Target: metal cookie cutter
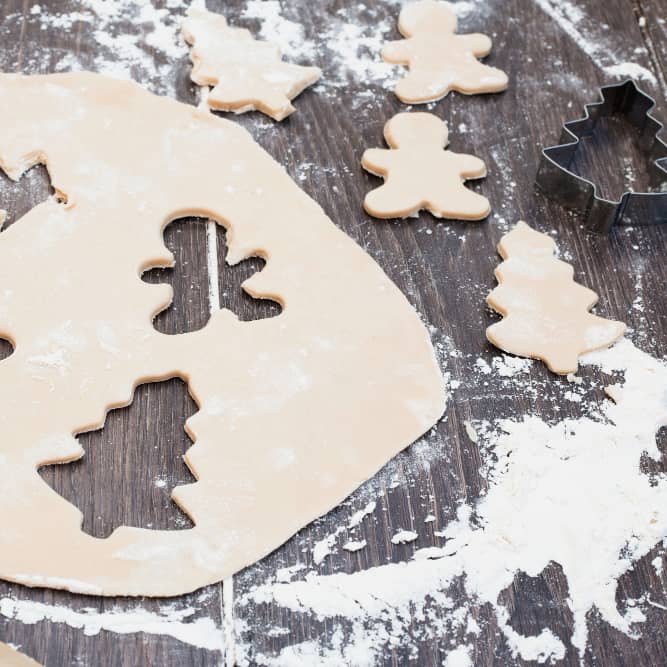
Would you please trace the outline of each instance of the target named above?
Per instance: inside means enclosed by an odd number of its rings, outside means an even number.
[[[633,80],[626,81],[601,88],[602,101],[586,105],[584,117],[564,124],[560,144],[543,150],[541,163],[537,176],[537,185],[550,197],[565,207],[582,211],[586,217],[587,225],[594,231],[602,233],[609,232],[614,225],[644,225],[658,223],[667,223],[667,144],[657,137],[664,126],[649,114],[656,103],[651,97],[638,88]],[[626,192],[619,201],[610,201],[599,196],[596,185],[574,173],[569,169],[582,137],[592,135],[599,118],[622,113],[640,132],[639,146],[646,154],[652,165],[651,177],[657,187],[662,184],[661,188],[651,192]]]

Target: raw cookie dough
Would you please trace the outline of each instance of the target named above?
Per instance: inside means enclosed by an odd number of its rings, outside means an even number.
[[[498,250],[505,261],[494,271],[499,284],[490,294],[487,300],[489,305],[503,316],[503,320],[487,328],[487,337],[490,342],[506,352],[545,361],[551,371],[563,375],[576,372],[579,355],[609,346],[625,334],[626,324],[605,319],[587,312],[598,302],[597,293],[574,282],[572,266],[555,258],[556,244],[548,235],[535,231],[524,222],[519,222],[513,230],[502,238]]]
[[[183,37],[192,46],[191,55],[193,66],[191,77],[197,85],[214,87],[207,98],[208,105],[214,109],[239,113],[257,109],[278,121],[282,120],[295,110],[290,101],[320,78],[321,70],[316,67],[305,67],[283,62],[279,46],[269,42],[255,40],[247,29],[229,27],[224,16],[203,9],[189,8],[182,29]]]
[[[386,45],[381,54],[386,62],[409,66],[410,72],[396,85],[395,92],[401,101],[410,104],[425,103],[442,99],[452,90],[467,94],[492,93],[507,89],[508,78],[504,71],[480,63],[478,59],[489,54],[492,47],[491,39],[482,34],[456,35],[457,19],[450,3],[436,0],[422,0],[407,5],[400,11],[398,28],[405,40],[393,41]]]
[[[486,175],[485,163],[477,157],[444,150],[448,143],[448,128],[446,123],[430,113],[400,113],[386,123],[384,130],[385,140],[392,150],[378,149],[367,149],[362,157],[362,166],[371,173],[387,179],[384,185],[368,193],[364,201],[364,208],[369,214],[379,218],[393,218],[410,216],[425,208],[438,218],[477,220],[485,218],[491,209],[486,198],[465,188],[464,180],[474,178],[480,178]]]
[[[0,667],[39,667],[39,663],[17,651],[10,646],[1,642],[0,643]]]
[[[41,76],[0,75],[0,166],[15,179],[36,162],[44,162],[63,203],[48,198],[0,234],[0,333],[16,342],[15,353],[0,363],[0,513],[0,577],[20,583],[102,595],[178,595],[221,580],[269,553],[309,522],[330,510],[394,456],[430,428],[443,413],[446,397],[442,378],[427,331],[409,302],[368,255],[328,219],[324,213],[240,125],[167,98],[154,96],[135,84],[88,73]],[[77,460],[83,452],[73,434],[102,427],[107,410],[130,403],[136,384],[175,377],[184,379],[200,410],[186,423],[193,442],[185,460],[198,482],[177,487],[171,496],[196,524],[192,529],[162,531],[122,526],[102,540],[81,532],[81,512],[50,488],[36,471],[40,465]],[[193,214],[215,220],[228,229],[229,263],[260,254],[267,265],[243,284],[249,294],[279,301],[285,309],[277,317],[244,323],[227,310],[216,312],[203,329],[182,335],[165,335],[152,328],[152,317],[171,303],[171,287],[144,283],[139,275],[150,267],[173,264],[161,232],[170,221]]]

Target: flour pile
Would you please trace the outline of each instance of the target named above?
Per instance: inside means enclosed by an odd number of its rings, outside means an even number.
[[[464,642],[480,632],[472,613],[474,604],[490,604],[514,656],[540,662],[563,659],[567,648],[547,627],[536,637],[523,637],[510,626],[509,612],[498,603],[498,594],[511,585],[517,572],[536,577],[553,560],[561,566],[569,584],[569,604],[575,620],[571,644],[583,655],[587,641],[587,614],[594,609],[614,627],[628,634],[645,617],[636,605],[622,615],[616,604],[617,580],[667,535],[667,476],[642,474],[639,464],[643,454],[660,459],[655,433],[667,423],[667,364],[642,352],[625,339],[612,349],[586,356],[583,363],[597,365],[606,373],[623,372],[625,382],[612,386],[598,418],[584,417],[549,425],[533,415],[480,428],[480,443],[488,466],[489,490],[474,506],[460,505],[457,519],[443,530],[444,546],[419,550],[409,562],[394,563],[351,574],[319,575],[313,572],[288,582],[271,579],[251,590],[240,604],[271,602],[295,612],[310,612],[335,624],[334,636],[324,646],[309,642],[285,649],[279,658],[263,658],[265,665],[290,664],[289,659],[317,657],[321,664],[371,665],[392,646],[411,646],[431,637],[461,636],[457,665],[469,651]],[[473,604],[461,604],[455,588],[462,585]]]

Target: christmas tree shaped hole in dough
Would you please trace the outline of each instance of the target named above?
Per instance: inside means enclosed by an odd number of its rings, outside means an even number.
[[[626,325],[620,322],[604,319],[588,312],[598,301],[597,293],[573,281],[573,267],[555,257],[556,244],[548,235],[535,231],[524,222],[519,222],[514,229],[501,239],[498,249],[504,260],[497,268],[495,274],[499,284],[490,294],[487,301],[492,308],[503,316],[503,320],[487,328],[487,339],[498,348],[515,355],[543,360],[554,373],[564,375],[576,372],[578,365],[578,357],[588,352],[609,346],[624,335]]]
[[[190,8],[182,28],[183,38],[192,46],[191,55],[193,66],[191,77],[197,85],[213,87],[205,102],[213,109],[241,113],[256,109],[278,121],[282,120],[295,111],[290,101],[320,78],[321,70],[316,67],[306,67],[283,62],[279,45],[254,39],[248,30],[229,26],[224,16],[197,8]]]
[[[364,201],[364,208],[369,214],[379,218],[395,218],[412,216],[422,209],[426,209],[439,218],[478,220],[485,218],[491,209],[486,198],[464,187],[465,179],[480,178],[486,176],[486,167],[483,161],[476,157],[444,150],[448,143],[448,124],[430,113],[399,113],[387,122],[384,129],[385,140],[391,149],[367,149],[362,157],[362,166],[372,174],[383,177],[386,181],[384,185],[368,193]]]
[[[427,103],[441,99],[453,90],[466,94],[493,93],[505,90],[508,84],[508,78],[504,71],[480,63],[478,59],[488,55],[492,46],[491,39],[483,34],[456,35],[457,19],[451,4],[440,0],[421,0],[402,7],[399,18],[399,30],[405,39],[388,43],[383,50],[383,57],[386,62],[409,66],[410,72],[396,84],[395,92],[401,101],[408,104]]]
[[[177,595],[223,579],[271,552],[313,519],[329,511],[396,454],[429,429],[442,414],[447,396],[428,333],[410,303],[368,255],[341,231],[239,124],[167,98],[152,95],[133,83],[86,72],[43,76],[0,75],[0,166],[16,179],[35,162],[46,163],[55,190],[66,200],[47,199],[1,233],[0,329],[17,342],[14,354],[0,362],[0,398],[4,416],[0,423],[0,506],[4,524],[0,536],[0,578],[26,584],[100,595]],[[189,530],[159,530],[122,526],[102,540],[81,531],[81,512],[47,485],[36,470],[47,463],[75,461],[84,453],[73,434],[100,429],[109,409],[130,403],[136,385],[181,377],[197,407],[184,426],[193,443],[184,458],[196,481],[175,487],[171,496],[195,523]],[[203,329],[179,335],[163,335],[152,326],[152,317],[171,303],[170,285],[142,282],[143,271],[174,262],[161,233],[169,222],[189,215],[210,219],[227,228],[228,264],[261,255],[267,264],[242,285],[251,296],[275,300],[284,308],[277,317],[245,322],[226,309],[215,312]]]

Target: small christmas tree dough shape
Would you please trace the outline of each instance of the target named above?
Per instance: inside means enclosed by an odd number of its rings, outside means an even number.
[[[453,90],[466,94],[493,93],[505,90],[508,84],[508,76],[502,70],[482,64],[477,60],[491,53],[492,40],[484,34],[456,35],[457,20],[451,4],[440,0],[421,0],[405,6],[400,12],[398,28],[405,40],[392,41],[384,47],[382,54],[386,62],[409,66],[410,72],[396,84],[395,92],[401,101],[410,104],[425,103],[441,99]]]
[[[367,149],[362,156],[362,166],[372,174],[385,178],[384,185],[368,193],[364,201],[364,208],[369,214],[379,218],[408,217],[425,208],[438,218],[477,220],[485,218],[491,209],[486,198],[466,188],[464,184],[465,179],[480,178],[486,175],[486,164],[477,157],[444,150],[448,143],[448,128],[446,123],[431,113],[417,112],[413,113],[399,113],[387,122],[384,129],[384,136],[391,149]]]
[[[320,78],[321,70],[317,67],[306,67],[283,62],[279,45],[254,39],[248,30],[229,26],[224,16],[202,9],[190,7],[182,27],[182,33],[186,42],[192,46],[191,55],[193,66],[191,78],[197,85],[214,87],[207,98],[208,107],[218,110],[239,113],[258,110],[278,121],[283,120],[295,110],[291,103],[294,98]]]
[[[555,258],[556,244],[548,235],[536,231],[524,222],[518,222],[514,229],[501,239],[498,250],[505,261],[494,271],[499,284],[489,295],[487,301],[492,308],[503,316],[503,320],[487,328],[487,339],[501,350],[520,356],[543,360],[554,373],[563,375],[576,372],[578,365],[578,357],[586,353],[609,346],[624,335],[626,324],[602,318],[588,312],[598,300],[597,293],[573,281],[573,266]]]

